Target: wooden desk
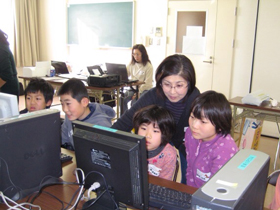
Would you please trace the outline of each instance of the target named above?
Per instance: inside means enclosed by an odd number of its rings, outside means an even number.
[[[263,102],[260,106],[256,106],[252,105],[244,104],[241,102],[242,97],[236,97],[229,100],[230,105],[234,106],[233,107],[233,122],[231,131],[231,135],[234,136],[234,127],[236,123],[237,120],[244,117],[248,117],[252,118],[261,119],[266,120],[264,121],[276,122],[278,129],[279,135],[279,139],[276,151],[274,165],[274,170],[276,169],[276,165],[278,156],[279,156],[280,136],[279,121],[280,123],[280,104],[279,102],[277,106],[274,107],[270,105],[272,104],[268,101]],[[237,114],[237,109],[242,109],[242,112],[239,114]]]
[[[76,190],[78,189],[78,185],[71,185],[65,184],[63,185],[55,185],[45,188],[44,191],[49,193],[59,198],[64,204],[64,208],[67,206]],[[171,188],[179,191],[186,192],[192,195],[196,190],[196,188],[192,187],[182,184],[170,181],[152,176],[149,176],[149,182],[155,184]],[[71,182],[75,182],[76,178],[74,174],[74,170],[76,169],[76,161],[74,152],[61,148],[62,152],[73,156],[72,162],[64,163],[62,168],[63,170],[63,174],[61,178],[64,181]],[[46,193],[42,193],[35,201],[34,204],[41,206],[41,210],[57,210],[62,208],[61,203]],[[8,207],[4,204],[0,204],[0,210],[8,209],[6,208]],[[78,206],[78,209],[82,209],[83,201],[81,201]],[[16,202],[20,203],[25,202],[26,198]],[[74,202],[70,203],[73,205]]]
[[[110,94],[115,96],[116,100],[116,110],[117,120],[120,116],[121,111],[120,108],[120,101],[123,99],[120,96],[123,89],[123,87],[128,86],[127,84],[118,85],[110,87],[98,87],[88,86],[86,82],[84,82],[89,94],[89,96],[95,97],[99,102],[99,103],[104,104],[105,102],[109,102],[113,100],[105,101],[103,100],[103,96],[104,92],[109,92]],[[40,77],[47,81],[58,89],[62,84],[68,80],[67,78],[59,77]],[[29,77],[19,76],[20,79],[23,79],[24,87],[25,89],[27,85],[27,82],[31,80],[32,77]],[[128,85],[132,86],[136,86],[136,90],[138,93],[139,85],[145,84],[144,83],[144,82],[135,82]]]

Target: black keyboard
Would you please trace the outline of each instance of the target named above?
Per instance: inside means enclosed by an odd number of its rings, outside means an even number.
[[[64,153],[61,153],[60,159],[61,161],[61,163],[67,162],[72,160],[73,157]]]
[[[168,209],[177,210],[191,210],[191,198],[192,198],[191,194],[174,190],[172,189],[149,183],[149,206],[159,208],[157,209],[161,209],[170,210]]]

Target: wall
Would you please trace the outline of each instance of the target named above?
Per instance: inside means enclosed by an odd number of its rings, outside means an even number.
[[[255,61],[253,67],[254,71],[253,73],[252,92],[260,89],[266,92],[271,98],[276,99],[279,103],[280,101],[279,83],[280,79],[279,66],[280,50],[280,43],[279,39],[280,35],[280,27],[279,23],[280,15],[279,11],[280,9],[280,0],[260,0],[259,11],[256,39],[255,57]],[[276,123],[265,122],[263,128],[262,134],[272,136],[279,137],[279,132]]]
[[[232,98],[236,96],[243,96],[249,93],[252,66],[255,35],[255,31],[257,12],[257,6],[258,0],[239,0],[237,8],[237,15],[235,35],[235,44],[233,57],[233,61],[231,83],[232,83],[229,98]]]

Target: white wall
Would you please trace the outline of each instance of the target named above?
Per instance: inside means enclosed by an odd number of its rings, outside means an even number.
[[[234,9],[236,6],[236,0],[226,0],[228,1],[218,0],[216,31],[215,46],[214,64],[213,81],[212,89],[219,92],[223,93],[228,99],[229,97],[230,91],[232,87],[231,81],[232,71],[232,67],[233,45],[232,45],[234,37],[235,25],[236,18],[234,14]]]
[[[233,59],[232,79],[232,83],[231,90],[229,99],[238,96],[243,96],[249,93],[251,73],[253,58],[254,42],[257,11],[257,6],[258,0],[239,0],[237,8],[237,15],[235,35],[235,43]]]

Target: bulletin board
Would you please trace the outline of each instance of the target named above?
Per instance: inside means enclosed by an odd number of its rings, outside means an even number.
[[[86,40],[87,38],[87,42],[96,44],[100,47],[121,47],[128,48],[132,47],[133,41],[133,2],[113,2],[108,3],[100,3],[78,4],[70,4],[68,7],[68,44],[80,44]]]

